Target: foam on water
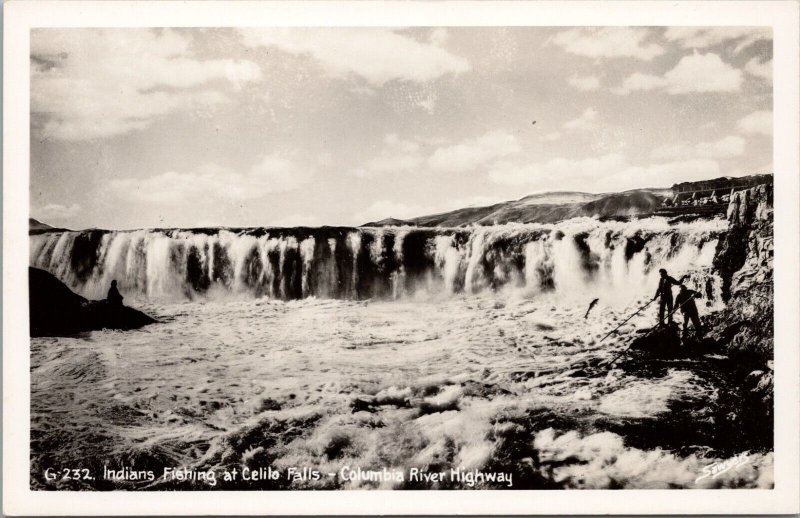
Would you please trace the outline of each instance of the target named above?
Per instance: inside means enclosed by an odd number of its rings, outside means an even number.
[[[773,487],[773,453],[748,455],[748,462],[740,467],[727,471],[714,478],[708,478],[695,482],[703,473],[703,468],[715,460],[694,455],[682,458],[662,449],[646,451],[625,446],[623,437],[610,432],[582,435],[575,431],[559,434],[550,428],[536,434],[534,445],[544,463],[553,465],[553,475],[555,480],[573,488],[613,489],[622,487],[636,489],[660,489],[680,487],[693,487],[701,489],[746,487],[768,489]],[[566,459],[573,461],[565,464]]]
[[[621,336],[600,344],[595,342],[635,308],[631,300],[627,306],[601,303],[584,320],[585,304],[566,303],[555,293],[516,298],[497,292],[425,301],[356,301],[313,298],[285,301],[268,299],[145,305],[144,309],[164,322],[132,332],[99,331],[84,338],[37,338],[32,340],[32,475],[36,481],[41,466],[75,463],[132,467],[172,465],[207,470],[246,466],[309,467],[336,474],[345,466],[367,470],[420,468],[435,472],[457,468],[514,472],[515,487],[767,487],[771,486],[772,455],[752,452],[749,464],[695,486],[704,466],[734,454],[709,441],[725,412],[720,409],[718,380],[679,362],[645,372],[586,368],[617,353],[635,329],[652,325],[655,309],[634,318]],[[269,488],[469,487],[462,483],[344,480],[326,476],[319,480],[298,480]],[[641,431],[673,425],[680,418],[689,424],[684,452],[665,444],[673,434],[648,436]],[[124,482],[112,487],[146,487]],[[151,488],[176,487],[161,483]]]

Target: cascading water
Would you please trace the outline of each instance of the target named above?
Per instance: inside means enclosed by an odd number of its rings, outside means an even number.
[[[518,290],[529,295],[546,292],[567,296],[573,293],[603,292],[609,298],[639,295],[654,286],[658,268],[665,267],[675,276],[691,273],[691,285],[710,295],[719,288],[710,270],[718,235],[727,227],[723,220],[670,224],[659,218],[627,222],[606,222],[581,217],[554,225],[511,225],[465,228],[414,228],[410,227],[358,228],[325,227],[314,229],[169,230],[52,232],[30,236],[30,265],[50,271],[79,293],[90,298],[103,298],[112,279],[117,279],[122,292],[128,297],[158,301],[235,296],[295,299],[310,297],[353,299],[393,299],[410,296],[485,292],[489,290]]]
[[[634,315],[655,293],[660,267],[702,293],[700,313],[705,325],[714,322],[716,310],[723,309],[721,279],[714,271],[718,242],[729,237],[728,223],[723,219],[676,223],[659,218],[614,223],[582,218],[551,225],[510,225],[462,228],[286,228],[47,232],[30,237],[30,265],[48,270],[86,298],[104,298],[113,278],[128,302],[158,318],[159,323],[134,332],[94,330],[90,341],[51,337],[31,339],[31,390],[32,487],[51,487],[42,475],[45,465],[131,466],[131,458],[145,466],[183,465],[199,471],[230,465],[315,466],[337,474],[343,465],[380,467],[499,470],[514,474],[514,489],[565,487],[598,488],[773,487],[772,433],[759,417],[743,423],[738,396],[742,383],[726,381],[721,354],[707,361],[687,349],[688,359],[625,352],[637,337],[647,336],[656,320],[657,305]],[[264,486],[273,489],[331,489],[348,487],[459,488],[459,484],[380,486],[325,477],[320,481]],[[749,450],[748,465],[696,484],[701,469],[739,454]],[[180,486],[113,481],[114,489],[186,489]],[[530,458],[537,458],[536,477],[531,477]],[[93,433],[99,428],[109,433],[100,442]],[[69,397],[71,411],[64,412],[63,394]],[[243,489],[235,483],[218,489]],[[42,448],[57,443],[58,451]]]

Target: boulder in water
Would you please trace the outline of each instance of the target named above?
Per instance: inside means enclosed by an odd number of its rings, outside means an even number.
[[[105,328],[127,330],[139,328],[158,321],[143,313],[130,307],[112,305],[105,301],[91,301],[73,292],[53,275],[41,269],[29,268],[29,286],[30,332],[31,336],[61,336]]]

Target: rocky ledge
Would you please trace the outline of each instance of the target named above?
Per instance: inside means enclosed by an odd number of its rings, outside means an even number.
[[[714,261],[714,266],[721,276],[723,283],[723,297],[727,304],[726,309],[716,315],[712,323],[715,336],[730,354],[741,359],[764,363],[771,362],[774,354],[773,289],[773,225],[772,191],[765,184],[733,194],[728,209],[729,230],[719,242]]]
[[[93,301],[77,295],[50,273],[36,268],[29,268],[30,333],[32,337],[41,336],[64,336],[86,331],[104,329],[116,329],[127,330],[139,328],[157,321],[138,310],[124,306],[114,306],[105,301]]]
[[[708,322],[709,335],[733,361],[738,370],[742,388],[763,401],[766,415],[771,415],[773,398],[774,320],[773,244],[774,234],[773,205],[773,192],[770,185],[761,185],[735,193],[731,198],[727,213],[729,230],[719,242],[713,263],[723,280],[723,296],[727,304],[724,310],[714,315]]]

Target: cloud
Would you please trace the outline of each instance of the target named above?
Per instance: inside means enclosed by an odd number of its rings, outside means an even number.
[[[558,46],[570,53],[593,58],[613,58],[626,57],[649,61],[665,52],[662,47],[654,43],[644,43],[651,33],[646,28],[617,27],[608,27],[604,28],[575,28],[560,32],[547,41]]]
[[[387,175],[425,170],[435,172],[457,172],[473,170],[478,167],[486,165],[500,158],[520,152],[521,148],[515,136],[501,130],[494,130],[475,138],[467,139],[460,143],[438,148],[426,158],[418,142],[403,139],[394,134],[387,135],[384,139],[384,145],[380,154],[351,171],[352,175],[362,178],[376,178]]]
[[[595,181],[606,175],[615,173],[626,166],[624,155],[614,153],[599,157],[576,160],[561,158],[556,158],[544,163],[533,163],[522,165],[518,165],[507,162],[497,163],[489,172],[489,178],[496,183],[512,185],[537,184],[558,184],[559,188],[563,188],[563,183],[571,178],[594,176]]]
[[[562,137],[561,136],[560,132],[556,131],[557,132],[551,132],[544,135],[543,139],[550,142],[558,140]]]
[[[597,115],[597,111],[590,107],[585,110],[578,118],[568,121],[563,124],[564,129],[573,131],[578,130],[590,130],[594,125]]]
[[[739,90],[742,79],[741,71],[722,61],[718,55],[711,53],[706,54],[695,54],[683,57],[675,68],[667,72],[664,76],[667,82],[666,91],[671,94],[676,94],[698,92],[730,92]]]
[[[713,142],[702,142],[697,144],[694,149],[696,158],[716,158],[720,159],[736,157],[744,154],[746,144],[746,140],[740,136],[730,135]]]
[[[719,166],[716,161],[705,159],[696,159],[641,165],[630,165],[624,155],[617,153],[613,153],[600,156],[580,159],[556,158],[543,163],[514,164],[507,162],[498,163],[489,172],[489,178],[497,184],[523,185],[539,189],[546,189],[557,183],[559,189],[572,190],[585,190],[590,185],[596,191],[612,191],[650,186],[654,187],[665,186],[675,183],[719,174]]]
[[[773,135],[773,112],[768,110],[758,110],[744,117],[737,122],[737,127],[742,131],[746,133],[752,133],[766,135]]]
[[[742,71],[722,61],[718,55],[712,53],[704,54],[695,53],[682,58],[674,68],[665,73],[664,77],[639,73],[634,73],[624,80],[621,86],[611,91],[622,96],[634,91],[645,91],[661,89],[670,94],[680,94],[700,92],[732,92],[739,91],[742,81]]]
[[[81,212],[82,207],[78,204],[73,204],[67,207],[67,206],[59,204],[49,204],[45,206],[31,211],[35,218],[45,223],[55,221],[61,222],[69,220]]]
[[[420,152],[420,147],[418,143],[401,139],[395,134],[386,135],[384,140],[385,148],[379,156],[369,160],[362,166],[352,171],[353,175],[363,178],[375,178],[384,175],[412,171],[420,168],[425,159]]]
[[[768,60],[762,63],[758,58],[753,58],[747,62],[744,68],[745,71],[754,76],[771,81],[772,81],[773,68],[773,64],[772,60]]]
[[[137,178],[112,179],[108,183],[108,191],[119,199],[140,203],[171,204],[210,199],[215,200],[250,200],[260,198],[270,194],[294,190],[308,183],[313,173],[307,168],[302,168],[288,159],[268,154],[245,173],[239,173],[215,164],[209,164],[200,168],[195,172],[182,173],[171,171],[141,179]]]
[[[758,41],[771,39],[771,30],[767,28],[749,27],[670,27],[665,32],[664,37],[669,41],[677,43],[684,48],[696,48],[703,49],[723,43],[736,40],[739,42],[733,52],[738,53],[747,47]]]
[[[189,37],[172,30],[126,29],[37,29],[31,32],[31,112],[42,137],[73,141],[109,137],[143,129],[160,117],[179,111],[204,109],[227,102],[228,97],[219,90],[224,82],[234,89],[261,78],[260,68],[252,61],[225,59],[200,60],[192,57]]]
[[[427,161],[429,167],[434,171],[449,172],[455,172],[469,170],[485,165],[499,158],[518,153],[521,149],[516,137],[504,131],[497,130],[491,131],[480,137],[455,145],[437,149]]]
[[[620,189],[628,189],[647,186],[656,187],[667,187],[673,184],[689,181],[696,181],[703,178],[711,178],[720,174],[720,166],[715,160],[705,159],[692,159],[652,164],[644,166],[631,166],[620,172],[602,180],[603,185],[615,185]]]
[[[625,79],[620,87],[614,88],[611,91],[616,94],[621,95],[626,95],[634,91],[648,91],[664,87],[667,83],[666,79],[661,77],[648,74],[644,74],[636,72]]]
[[[579,90],[584,91],[594,91],[599,89],[600,85],[599,77],[593,76],[578,76],[576,73],[567,79],[568,84]]]
[[[675,159],[698,158],[707,158],[720,159],[731,158],[744,155],[746,140],[739,136],[731,135],[712,142],[701,142],[693,146],[685,144],[667,145],[656,148],[651,153],[651,158],[656,159]]]
[[[245,45],[252,47],[272,47],[295,55],[308,55],[317,61],[330,76],[338,78],[347,78],[351,73],[363,78],[371,85],[380,86],[392,80],[402,80],[420,82],[430,81],[448,74],[459,74],[470,70],[470,63],[465,59],[454,55],[439,46],[445,42],[446,33],[434,31],[431,35],[432,42],[421,42],[390,29],[376,28],[283,28],[255,29],[247,28],[239,30]]]

